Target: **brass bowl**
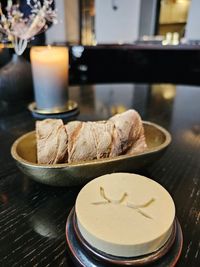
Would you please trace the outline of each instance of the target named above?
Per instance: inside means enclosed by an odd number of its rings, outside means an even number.
[[[22,172],[36,181],[53,186],[72,186],[84,184],[94,178],[108,173],[119,172],[132,172],[156,161],[164,152],[170,143],[171,141],[171,137],[170,133],[158,125],[150,122],[143,122],[145,132],[146,140],[148,147],[145,152],[132,155],[124,155],[113,158],[94,160],[75,163],[50,164],[52,165],[44,164],[38,164],[36,161],[36,142],[35,131],[30,132],[17,139],[12,146],[11,151],[12,157],[15,159],[18,166]]]

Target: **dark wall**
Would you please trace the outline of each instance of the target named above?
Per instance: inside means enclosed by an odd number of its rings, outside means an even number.
[[[144,81],[153,82],[174,82],[178,83],[182,82],[196,84],[200,83],[200,49],[188,49],[188,47],[174,48],[154,49],[146,47],[146,48],[138,46],[105,46],[83,47],[71,47],[70,52],[70,82],[73,83],[116,82],[146,82]]]

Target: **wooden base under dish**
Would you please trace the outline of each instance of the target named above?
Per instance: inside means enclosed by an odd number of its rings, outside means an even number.
[[[107,254],[100,251],[92,247],[82,236],[77,226],[76,216],[73,208],[68,217],[66,225],[66,238],[68,247],[68,251],[73,261],[76,266],[85,266],[90,267],[94,266],[98,267],[109,266],[142,266],[147,265],[153,267],[171,267],[175,266],[180,256],[182,248],[183,240],[182,230],[177,218],[175,219],[174,226],[172,233],[170,237],[163,247],[162,247],[157,251],[153,253],[139,257],[128,258],[122,257],[118,257]]]

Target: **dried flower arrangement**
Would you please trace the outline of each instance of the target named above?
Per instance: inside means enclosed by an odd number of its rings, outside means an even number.
[[[27,4],[31,10],[30,14],[27,18],[20,10],[19,4],[13,4],[12,0],[7,0],[6,15],[2,10],[0,3],[0,31],[7,40],[11,42],[14,46],[15,51],[17,55],[21,55],[26,48],[29,41],[34,38],[34,36],[48,29],[48,23],[57,23],[56,16],[56,11],[52,9],[52,4],[53,0],[43,0],[43,2],[36,0],[27,0]]]

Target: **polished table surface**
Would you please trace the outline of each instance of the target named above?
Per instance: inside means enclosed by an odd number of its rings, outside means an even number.
[[[164,155],[157,162],[146,168],[136,172],[147,176],[163,185],[171,194],[175,202],[177,215],[182,228],[184,240],[182,254],[176,266],[188,266],[192,267],[199,266],[200,260],[200,86],[165,84],[139,84],[129,83],[127,84],[106,84],[75,86],[69,88],[70,99],[77,101],[80,109],[80,115],[75,119],[84,120],[99,120],[106,119],[117,112],[134,107],[141,115],[143,119],[157,123],[166,128],[172,134],[172,143]],[[55,188],[35,182],[20,172],[10,154],[10,149],[13,142],[23,134],[34,129],[35,125],[35,120],[27,109],[27,103],[17,103],[17,98],[15,103],[1,102],[0,111],[0,204],[0,266],[72,266],[66,249],[65,228],[67,217],[74,204],[75,199],[81,187],[67,188]]]

